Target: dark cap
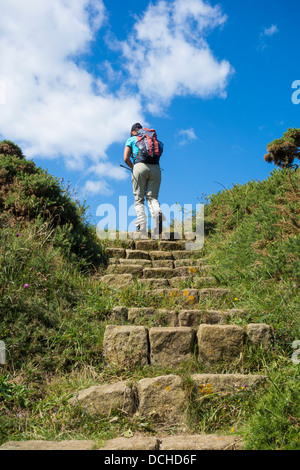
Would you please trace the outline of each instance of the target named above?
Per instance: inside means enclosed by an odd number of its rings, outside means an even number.
[[[139,129],[142,129],[142,127],[140,123],[136,123],[132,126],[131,131],[131,132]]]

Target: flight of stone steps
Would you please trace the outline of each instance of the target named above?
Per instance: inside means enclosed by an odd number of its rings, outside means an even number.
[[[127,240],[127,247],[119,248],[115,247],[107,248],[108,262],[109,264],[106,275],[102,277],[102,281],[110,285],[119,285],[132,284],[134,279],[137,278],[140,284],[155,287],[178,287],[192,276],[207,273],[208,267],[201,258],[196,259],[191,259],[191,254],[195,256],[200,252],[189,251],[185,251],[184,246],[186,242],[178,241],[154,240]],[[206,276],[202,276],[202,282],[214,283],[214,278]]]
[[[245,313],[238,309],[213,309],[210,304],[231,294],[230,289],[219,288],[214,285],[215,278],[208,275],[209,266],[202,257],[201,251],[185,250],[185,241],[144,240],[127,240],[123,247],[110,246],[107,250],[108,262],[107,273],[99,275],[99,281],[109,288],[118,290],[131,286],[147,287],[150,303],[144,307],[127,307],[119,304],[113,308],[104,334],[103,351],[106,367],[119,370],[131,370],[136,367],[144,370],[148,367],[174,368],[174,373],[145,378],[135,382],[124,380],[114,383],[97,385],[78,392],[70,401],[74,404],[79,403],[89,411],[107,415],[116,406],[130,416],[140,416],[151,419],[157,429],[157,437],[134,436],[130,438],[120,438],[107,442],[103,449],[147,449],[151,448],[171,450],[242,449],[241,436],[189,435],[188,420],[188,401],[182,376],[176,372],[176,367],[182,367],[190,361],[195,360],[210,367],[222,361],[229,364],[237,363],[246,352],[246,344],[268,347],[271,341],[271,330],[266,324],[252,324],[242,327],[234,324],[234,318]],[[228,394],[258,387],[266,378],[260,375],[204,373],[190,375],[195,400],[213,394]],[[162,301],[170,300],[171,306],[157,307],[157,299],[161,297]],[[169,437],[165,431],[174,425],[177,434]],[[155,297],[155,307],[150,301]],[[204,308],[207,301],[211,308]]]
[[[175,372],[137,380],[117,380],[112,383],[103,383],[77,392],[70,400],[70,405],[79,405],[90,413],[109,417],[112,410],[117,409],[130,417],[139,416],[150,420],[156,431],[155,437],[139,433],[131,437],[121,437],[109,441],[99,450],[234,450],[243,448],[242,436],[230,435],[195,435],[190,433],[188,421],[189,403],[183,377],[177,370],[192,361],[205,365],[207,370],[221,362],[230,366],[239,363],[247,352],[247,345],[268,348],[272,340],[271,330],[267,324],[250,324],[244,327],[234,324],[234,320],[245,313],[242,309],[215,308],[213,303],[232,295],[230,290],[215,286],[215,278],[208,275],[210,267],[202,257],[201,251],[185,250],[185,241],[163,240],[129,240],[123,241],[123,247],[110,246],[106,249],[108,260],[107,270],[94,278],[104,286],[116,292],[131,286],[145,288],[148,296],[148,305],[143,307],[117,305],[110,311],[103,342],[103,352],[106,369],[125,370],[129,374],[135,368],[145,369],[149,367],[168,368]],[[221,374],[207,372],[191,374],[189,378],[194,400],[202,400],[213,394],[223,396],[253,389],[260,386],[265,380],[264,375],[231,373]],[[60,443],[41,443],[42,448],[75,449],[92,449],[93,441],[65,441]],[[1,448],[14,449],[21,443],[7,443]],[[32,442],[33,448],[39,448],[39,442]],[[157,302],[160,297],[164,305],[159,307]],[[167,429],[172,429],[172,436],[168,435]],[[23,445],[30,446],[30,441]]]

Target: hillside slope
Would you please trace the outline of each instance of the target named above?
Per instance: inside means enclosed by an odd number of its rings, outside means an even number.
[[[0,441],[38,439],[95,439],[101,441],[121,435],[129,436],[134,432],[152,434],[151,421],[138,417],[133,420],[117,411],[109,418],[94,417],[79,407],[70,409],[67,401],[75,391],[103,382],[136,381],[145,377],[146,370],[138,367],[129,372],[117,368],[108,370],[103,359],[103,337],[114,307],[150,307],[148,291],[138,283],[120,290],[106,286],[94,276],[95,268],[101,273],[106,261],[102,246],[96,238],[95,229],[86,223],[84,208],[78,206],[55,178],[25,160],[20,149],[10,142],[0,143],[0,339],[6,343],[7,363],[0,370]],[[204,433],[243,432],[248,449],[278,449],[299,448],[299,365],[292,361],[293,342],[300,339],[299,276],[300,243],[299,226],[299,170],[275,170],[266,181],[239,185],[209,197],[205,210],[205,242],[202,255],[206,258],[217,287],[230,288],[235,294],[215,303],[220,310],[235,309],[245,311],[245,315],[233,317],[232,323],[242,327],[250,323],[266,323],[272,327],[274,342],[271,349],[249,350],[246,359],[238,364],[216,364],[209,373],[225,373],[262,374],[269,377],[269,386],[259,393],[246,392],[245,397],[222,397],[222,403],[213,394],[201,410],[197,401],[191,402],[195,431],[201,429]],[[178,369],[188,389],[191,384],[189,374],[208,371],[194,361]],[[148,369],[153,377],[171,372],[170,367]],[[174,298],[155,303],[162,308],[174,308]],[[201,279],[196,276],[187,281],[186,287],[194,288]],[[200,307],[211,308],[212,304],[203,302]],[[153,326],[150,319],[145,318],[146,326]]]

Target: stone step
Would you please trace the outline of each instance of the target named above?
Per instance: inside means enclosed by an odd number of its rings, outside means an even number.
[[[193,251],[175,250],[167,250],[167,245],[162,249],[152,250],[154,249],[149,250],[117,248],[106,248],[105,251],[109,259],[109,263],[113,265],[113,258],[119,260],[119,263],[123,258],[129,259],[150,260],[154,261],[163,260],[171,260],[175,261],[176,267],[184,266],[188,264],[191,266],[201,266],[203,263],[203,258],[196,258],[200,254]]]
[[[192,266],[201,266],[206,263],[206,260],[204,258],[196,259],[186,258],[188,259],[176,259],[174,262],[174,267],[179,268],[177,267]]]
[[[209,267],[207,266],[202,266],[187,266],[175,267],[174,269],[176,273],[180,276],[198,276],[202,274],[202,273],[206,273],[209,269]]]
[[[154,288],[154,289],[163,287],[168,288],[170,287],[170,279],[154,278],[140,278],[138,282],[140,283],[138,284],[144,285],[150,288]]]
[[[160,428],[174,425],[187,429],[188,394],[185,389],[183,378],[179,375],[173,374],[141,379],[140,381],[125,380],[110,384],[95,385],[86,389],[78,391],[69,400],[70,406],[80,404],[82,408],[94,415],[109,417],[114,409],[122,410],[128,416],[141,416],[152,420],[154,427],[158,426]],[[212,394],[221,396],[229,394],[242,394],[244,390],[251,390],[263,384],[267,377],[260,375],[228,374],[192,374],[190,378],[195,399],[203,400]]]
[[[147,266],[151,267],[152,265],[152,264],[151,260],[147,259],[129,259],[125,258],[127,259],[120,259],[118,260],[118,264],[124,265],[137,264],[138,264],[145,267]]]
[[[166,267],[161,267],[157,268],[144,268],[143,271],[143,277],[146,278],[155,278],[168,279],[172,277],[177,276],[177,271],[176,273],[175,269],[171,269]]]
[[[122,231],[117,233],[116,240],[121,240],[122,242],[127,241],[134,241],[135,244],[139,241],[154,241],[158,242],[159,240],[170,241],[179,241],[182,237],[179,232],[172,232],[165,229],[160,236],[157,236],[149,230],[148,230],[147,234],[143,234],[136,232],[126,232]],[[195,234],[189,231],[183,239],[183,240],[192,241],[196,238]],[[115,244],[113,240],[111,240],[111,244]]]
[[[138,240],[136,241],[135,242],[135,249],[143,251],[149,251],[158,250],[158,240]]]
[[[130,274],[134,276],[142,277],[145,279],[158,279],[156,278],[165,279],[178,278],[178,280],[171,283],[165,283],[164,286],[172,286],[176,287],[181,285],[180,281],[187,281],[190,277],[194,277],[201,274],[201,270],[199,270],[195,267],[187,267],[175,268],[160,266],[162,267],[151,267],[151,265],[142,263],[149,260],[138,260],[132,259],[128,260],[124,259],[122,263],[114,263],[110,264],[107,268],[107,274]],[[214,278],[207,277],[206,281],[214,281]],[[130,260],[130,263],[125,262]]]
[[[223,298],[228,295],[232,291],[230,289],[220,288],[209,287],[200,289],[188,288],[182,288],[184,289],[176,288],[168,288],[156,289],[151,292],[155,292],[159,296],[163,298],[175,299],[182,303],[186,303],[190,305],[197,304],[199,301],[209,299]]]
[[[176,251],[185,250],[185,248],[186,246],[184,241],[179,240],[177,241],[159,241],[158,244],[158,249],[161,251]]]
[[[131,450],[154,450],[158,451],[175,450],[179,451],[186,450],[193,450],[197,451],[204,450],[210,451],[227,450],[243,450],[243,440],[241,436],[209,435],[185,435],[187,434],[168,437],[153,437],[135,436],[131,438],[116,438],[106,442],[104,446],[100,450]],[[185,461],[183,456],[179,455],[175,457],[167,456],[169,463],[178,464],[179,462],[192,463],[191,456],[185,456]],[[158,456],[153,455],[151,462],[153,463],[157,461]],[[160,463],[166,460],[166,456],[163,460],[160,456]]]
[[[183,450],[194,450],[198,451],[203,450],[209,451],[216,450],[214,451],[235,450],[243,450],[243,440],[242,436],[232,436],[210,435],[184,435],[178,436],[172,436],[162,439],[159,449],[163,451],[172,450],[182,451]]]
[[[152,267],[155,268],[165,267],[170,269],[174,269],[174,262],[173,260],[169,260],[163,259],[161,260],[153,260],[152,263]]]
[[[184,250],[180,250],[176,251],[172,251],[172,253],[174,260],[182,260],[192,258],[200,258],[202,255],[202,251]]]
[[[209,309],[165,309],[150,307],[125,307],[119,306],[113,308],[110,314],[110,322],[128,322],[140,326],[144,326],[150,323],[152,326],[168,326],[173,327],[177,326],[198,328],[201,324],[225,324],[229,320],[233,320],[238,317],[244,316],[246,312],[240,309],[215,310]],[[152,281],[160,281],[155,279]]]
[[[126,287],[133,286],[134,284],[134,276],[131,274],[107,274],[99,278],[101,282],[109,287],[113,287],[119,289]]]
[[[134,276],[142,276],[144,267],[142,265],[136,264],[117,264],[115,265],[113,264],[108,266],[107,270],[107,274],[131,274]]]
[[[191,279],[192,277],[193,281],[193,286],[196,288],[202,288],[203,286],[207,286],[211,287],[217,284],[217,280],[213,277],[207,276],[196,277],[191,275],[187,276],[181,276],[174,277],[170,279],[169,280],[169,286],[173,288],[180,288],[185,289],[187,284]]]
[[[149,252],[144,250],[126,250],[126,258],[129,259],[150,259]]]
[[[161,260],[174,260],[173,255],[171,251],[162,251],[154,250],[149,252],[149,255],[152,261]]]
[[[163,297],[177,298],[179,301],[193,305],[199,301],[198,289],[190,289],[181,285],[190,279],[190,277],[181,276],[168,279],[158,278],[148,278],[150,279],[139,277],[138,280],[139,284],[150,286],[154,289],[149,293],[156,293]],[[110,265],[108,269],[109,273],[104,275],[94,276],[94,280],[98,282],[98,280],[108,287],[113,287],[119,289],[125,288],[134,285],[134,277],[142,275],[143,267],[144,266],[134,265],[129,266],[130,274],[126,268],[126,267],[119,265]],[[197,284],[199,285],[215,283],[215,278],[203,277],[201,278],[197,278]],[[218,292],[213,294],[215,297],[222,294],[222,292]],[[209,298],[209,293],[206,294]]]
[[[110,258],[114,257],[115,258],[125,258],[126,256],[126,251],[124,248],[108,247],[110,248],[106,248],[105,251],[106,255]]]
[[[9,441],[5,443],[0,446],[0,450],[15,451],[26,451],[30,450],[45,451],[83,451],[87,450],[90,451],[95,448],[96,442],[91,440],[74,440],[70,440],[56,441],[34,440],[18,441]]]
[[[174,366],[191,359],[194,354],[196,344],[198,349],[196,361],[204,364],[208,363],[212,364],[220,362],[232,363],[238,360],[245,352],[246,342],[259,346],[270,347],[272,340],[272,334],[269,326],[264,324],[250,324],[246,328],[235,325],[212,324],[200,324],[197,331],[192,327],[159,327],[147,328],[143,326],[118,325],[107,325],[103,342],[103,355],[106,364],[128,369],[138,366],[143,367],[149,364],[164,366]]]
[[[126,259],[120,258],[121,259],[115,258],[109,258],[108,263],[108,265],[125,264],[127,265],[132,264],[137,264],[141,265],[145,267],[151,267],[155,268],[162,267],[166,267],[172,269],[174,269],[175,265],[173,260],[156,260],[152,261],[148,259],[130,259],[124,258]]]
[[[121,437],[109,440],[100,448],[96,441],[88,440],[74,440],[52,441],[38,440],[16,441],[8,441],[0,446],[0,450],[16,451],[35,450],[45,451],[50,450],[60,451],[65,450],[69,450],[73,451],[78,450],[82,451],[86,450],[90,451],[93,450],[106,451],[110,450],[119,451],[135,451],[144,450],[148,451],[183,450],[222,450],[243,450],[243,440],[241,436],[211,435],[188,435],[184,434],[169,437],[161,436],[156,437],[139,435],[128,438]],[[123,456],[117,456],[118,462],[123,460]],[[177,456],[177,463],[184,457]],[[152,457],[153,462],[157,458],[154,454]],[[125,457],[127,464],[130,457]],[[170,462],[173,456],[168,456]],[[113,456],[111,456],[111,462],[113,464]],[[190,464],[193,461],[189,460]]]

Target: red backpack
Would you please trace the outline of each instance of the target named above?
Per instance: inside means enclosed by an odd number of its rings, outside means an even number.
[[[158,141],[155,129],[153,129],[144,128],[139,130],[138,131],[136,136],[137,138],[136,146],[139,148],[139,152],[135,161],[135,163],[140,162],[148,163],[153,164],[158,164],[161,156],[163,152],[163,146],[162,142]]]

